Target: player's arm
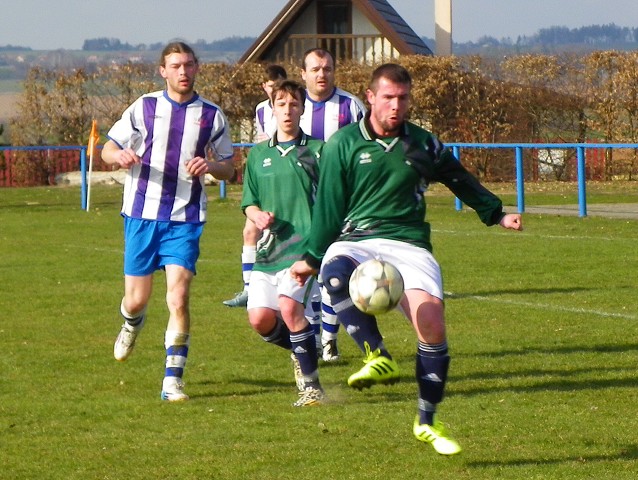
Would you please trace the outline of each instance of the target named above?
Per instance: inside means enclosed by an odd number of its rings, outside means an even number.
[[[243,210],[247,218],[254,223],[257,228],[261,230],[264,230],[268,228],[274,223],[275,217],[273,212],[265,211],[258,207],[254,205],[250,205],[252,206],[248,206]]]
[[[110,165],[116,165],[122,168],[128,168],[137,163],[140,163],[140,157],[130,148],[121,148],[114,140],[108,140],[104,146],[101,153],[101,157],[104,162]]]
[[[215,117],[214,133],[210,142],[210,151],[206,158],[196,157],[192,170],[188,164],[189,172],[193,175],[199,175],[209,173],[218,180],[229,180],[234,176],[235,170],[233,160],[234,152],[230,135],[228,122],[224,114],[220,110]]]

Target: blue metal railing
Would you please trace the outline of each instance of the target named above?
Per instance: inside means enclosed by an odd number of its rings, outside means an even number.
[[[586,184],[586,158],[585,151],[589,149],[638,149],[638,143],[616,143],[612,144],[602,143],[452,143],[447,144],[452,150],[458,160],[462,162],[462,150],[469,149],[510,149],[514,151],[517,198],[517,208],[520,213],[525,213],[525,190],[523,156],[523,150],[528,149],[538,150],[543,149],[576,149],[579,217],[587,217]],[[80,150],[81,188],[81,205],[83,209],[87,209],[87,146],[32,146],[22,147],[0,146],[0,151],[7,150]],[[220,181],[220,198],[226,198],[226,181]],[[232,147],[252,147],[253,143],[234,143]],[[462,210],[462,203],[457,198],[454,204],[457,210]]]
[[[587,217],[586,187],[586,162],[585,149],[619,149],[623,148],[628,149],[638,149],[638,144],[632,143],[632,144],[582,143],[483,143],[479,144],[475,143],[450,143],[446,145],[451,147],[457,159],[461,162],[462,158],[461,149],[513,149],[515,153],[517,201],[517,206],[519,213],[524,213],[525,209],[524,182],[523,153],[523,149],[575,149],[577,157],[577,176],[579,217]],[[459,210],[463,207],[460,200],[456,199],[456,209]]]

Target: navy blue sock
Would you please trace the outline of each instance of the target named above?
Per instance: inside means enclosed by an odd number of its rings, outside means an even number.
[[[314,331],[311,325],[309,325],[297,332],[290,332],[290,341],[292,346],[292,350],[299,362],[300,367],[305,379],[306,384],[316,382],[318,382],[318,357],[317,348]]]
[[[416,357],[416,378],[419,392],[418,407],[420,423],[432,425],[434,421],[433,417],[436,411],[437,404],[441,402],[443,398],[447,377],[450,360],[448,353],[447,342],[436,344],[427,344],[419,341]]]
[[[283,320],[277,317],[275,326],[272,331],[265,335],[262,335],[262,337],[266,342],[271,343],[287,350],[291,350],[292,347],[290,339],[290,332]]]

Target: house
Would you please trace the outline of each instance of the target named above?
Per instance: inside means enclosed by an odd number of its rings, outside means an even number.
[[[320,47],[330,51],[338,60],[353,60],[368,64],[382,63],[407,54],[429,55],[433,54],[424,42],[402,18],[386,0],[290,0],[250,48],[244,54],[238,62],[282,62],[299,60],[305,51],[311,48]]]

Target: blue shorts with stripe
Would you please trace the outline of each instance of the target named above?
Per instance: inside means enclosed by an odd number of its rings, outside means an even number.
[[[192,223],[138,219],[124,216],[124,274],[134,276],[146,276],[160,269],[164,269],[166,265],[179,265],[196,274],[195,266],[200,253],[199,243],[203,230],[204,223]]]

